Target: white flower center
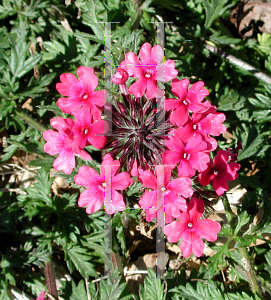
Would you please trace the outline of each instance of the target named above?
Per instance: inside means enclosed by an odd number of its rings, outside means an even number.
[[[188,153],[184,153],[183,156],[184,159],[188,159],[189,158],[189,154]]]
[[[186,105],[188,105],[188,102],[185,100],[183,100],[183,104]]]
[[[147,78],[150,78],[152,76],[149,74],[145,74],[146,79]]]
[[[213,173],[214,175],[218,175],[219,171],[218,173],[218,170],[214,170]]]
[[[195,123],[193,126],[194,131],[195,130],[197,130],[197,125]]]
[[[88,129],[85,129],[84,132],[84,134],[88,134]]]
[[[164,188],[163,186],[161,189],[162,192],[165,192],[166,190],[165,186]]]
[[[82,97],[84,100],[88,98],[88,94],[84,94]]]
[[[190,228],[192,228],[193,227],[193,223],[190,222],[186,225]]]
[[[107,187],[107,183],[103,182],[102,185],[105,189]]]

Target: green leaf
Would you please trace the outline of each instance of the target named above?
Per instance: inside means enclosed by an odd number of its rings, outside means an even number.
[[[258,154],[260,152],[264,138],[264,134],[260,132],[259,128],[258,126],[248,127],[244,124],[243,123],[241,128],[237,128],[236,132],[237,140],[241,140],[243,149],[242,151],[241,149],[238,155],[238,161],[240,161]]]
[[[209,38],[209,39],[217,44],[223,45],[232,44],[236,44],[240,43],[241,40],[240,39],[227,36],[221,36],[221,32],[219,31],[215,31]]]
[[[238,213],[238,222],[235,228],[234,233],[235,237],[237,235],[242,227],[250,221],[250,217],[247,212],[248,211],[243,211],[240,213]],[[239,210],[240,212],[240,207]]]
[[[25,61],[22,64],[18,70],[17,68],[15,75],[16,77],[20,78],[30,71],[39,63],[42,58],[42,55],[40,54],[34,54],[34,55],[30,57]]]
[[[211,280],[206,281],[202,282],[201,281],[197,281],[196,286],[194,286],[189,283],[188,282],[185,286],[181,285],[180,285],[176,288],[172,290],[169,291],[171,292],[177,292],[177,294],[184,298],[181,299],[194,300],[225,300],[229,298],[225,298],[224,289],[223,284],[214,282]]]
[[[265,258],[267,262],[267,263],[264,264],[265,267],[263,268],[268,271],[271,276],[271,251],[268,251],[266,255],[265,254]]]
[[[251,296],[250,296],[244,292],[241,293],[243,294],[241,294],[237,292],[238,293],[227,293],[228,299],[231,300],[261,300],[256,294],[255,297]]]
[[[264,109],[270,109],[271,105],[271,101],[270,97],[261,94],[257,94],[257,92],[255,95],[257,99],[253,98],[248,98],[248,101],[254,106]]]
[[[204,26],[207,30],[211,26],[215,19],[216,19],[220,16],[227,10],[234,5],[235,5],[235,3],[231,3],[227,5],[228,0],[213,0],[207,1],[209,0],[203,0],[205,5],[206,17],[204,25]]]
[[[212,249],[218,252],[215,254],[207,259],[208,262],[210,262],[210,264],[208,264],[207,272],[205,272],[204,277],[206,278],[210,278],[220,270],[219,266],[221,267],[225,265],[225,262],[227,265],[227,262],[225,260],[225,256],[229,257],[229,252],[228,247],[230,240],[229,238],[224,245],[220,246],[213,246]]]
[[[99,287],[99,292],[100,300],[109,300],[107,299],[114,300],[127,300],[132,299],[132,296],[130,295],[125,296],[121,297],[126,287],[126,283],[125,282],[121,283],[121,278],[118,274],[118,272],[116,268],[111,275],[110,273],[108,280],[101,280]]]
[[[78,246],[74,246],[74,247],[64,250],[65,255],[65,259],[67,263],[67,265],[71,273],[73,272],[75,268],[76,268],[81,275],[85,278],[86,278],[90,277],[88,276],[97,277],[97,274],[92,263],[90,263],[91,257],[91,256],[87,254],[87,250]]]
[[[104,26],[102,26],[102,23],[96,18],[97,14],[95,8],[96,4],[94,1],[90,1],[93,3],[86,3],[86,6],[88,10],[88,13],[83,14],[83,23],[89,26],[90,26],[98,40],[103,41],[102,43],[104,43]]]
[[[166,298],[166,294],[164,291],[164,285],[159,278],[156,277],[156,273],[150,268],[148,268],[148,276],[145,278],[144,283],[144,288],[141,284],[139,290],[139,295],[141,300],[162,300]]]

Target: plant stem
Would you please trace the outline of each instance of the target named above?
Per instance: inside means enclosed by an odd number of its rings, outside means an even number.
[[[245,271],[245,273],[249,282],[250,287],[253,293],[259,295],[257,296],[262,297],[261,289],[260,288],[257,281],[255,272],[254,272],[246,247],[240,247],[238,248],[240,255],[241,253],[241,263]],[[224,206],[226,217],[232,230],[234,230],[236,226],[235,221],[235,216],[230,206],[230,204],[226,195],[222,195],[222,201]]]
[[[57,299],[58,299],[58,295],[56,285],[54,274],[53,265],[52,267],[52,262],[46,262],[45,265],[45,273],[46,283],[48,290],[49,294],[50,294]]]
[[[211,52],[227,60],[232,64],[237,66],[253,74],[255,77],[268,84],[271,84],[271,77],[270,77],[249,64],[226,52],[216,47],[214,47],[209,44],[205,43],[204,45],[206,49],[207,49]]]
[[[15,109],[15,111],[16,115],[22,119],[26,122],[31,126],[36,129],[42,133],[47,130],[47,129],[38,122],[36,121],[32,118],[20,110],[19,109]]]
[[[240,247],[238,250],[242,257],[241,260],[242,265],[246,273],[247,278],[249,282],[251,289],[253,293],[258,295],[261,299],[263,296],[254,271],[251,264],[251,261],[247,252],[246,247]]]
[[[235,227],[234,221],[235,217],[235,216],[230,206],[230,204],[226,195],[224,195],[221,197],[222,201],[225,211],[226,217],[231,228],[234,229]]]

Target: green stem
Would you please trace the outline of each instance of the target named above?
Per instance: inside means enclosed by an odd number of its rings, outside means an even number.
[[[247,252],[246,247],[240,247],[238,250],[242,257],[241,260],[242,265],[246,273],[251,289],[253,293],[258,295],[261,299],[263,296],[259,285],[254,271],[251,264],[251,261]]]
[[[234,220],[235,222],[235,216],[230,206],[230,204],[226,195],[224,195],[221,197],[222,201],[225,211],[226,217],[231,228],[234,229],[235,227]]]
[[[33,119],[29,116],[20,110],[15,108],[15,111],[16,115],[22,119],[26,122],[31,126],[36,129],[42,133],[47,130],[47,129],[38,122]]]
[[[241,263],[245,271],[245,273],[249,282],[252,292],[260,297],[262,297],[261,289],[260,288],[257,281],[255,272],[254,272],[246,247],[240,247],[238,248],[240,255],[241,253]],[[234,231],[236,225],[235,222],[235,216],[230,206],[230,204],[226,195],[222,195],[222,201],[224,206],[226,217],[229,223],[232,230]]]

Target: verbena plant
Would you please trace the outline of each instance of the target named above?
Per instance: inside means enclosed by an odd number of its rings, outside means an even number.
[[[257,32],[251,38],[241,38],[229,21],[230,12],[236,5],[235,1],[112,1],[65,1],[2,1],[0,8],[1,24],[0,59],[1,84],[0,88],[1,106],[0,114],[2,147],[1,166],[2,173],[0,234],[1,240],[1,299],[57,298],[62,299],[199,299],[270,299],[271,258],[269,249],[270,217],[270,77],[270,57],[271,39],[269,34]],[[172,270],[166,265],[166,274],[160,278],[150,268],[143,284],[135,295],[131,294],[124,280],[133,242],[129,230],[139,225],[147,229],[157,223],[163,228],[169,242],[180,244],[183,258],[179,269]],[[237,168],[239,175],[238,180],[247,190],[234,214],[228,202],[226,182],[237,178]],[[218,200],[218,196],[222,196],[227,222],[220,223],[208,220],[208,210],[200,220],[204,208]],[[112,216],[112,261],[106,259],[104,240],[105,213],[102,209],[104,198],[111,200],[109,186],[113,201],[105,201],[105,211]],[[36,173],[32,185],[26,188],[8,174],[22,168]],[[157,46],[157,27],[154,22],[165,22],[165,50]],[[187,272],[187,264],[195,255],[200,257],[200,268]],[[199,236],[211,241],[208,245],[216,253],[208,257],[202,254],[204,245]],[[26,153],[33,156],[29,165],[18,165],[16,158],[26,157]],[[230,142],[219,136],[226,128],[233,137]],[[104,61],[112,66],[113,83],[103,76],[111,73]],[[66,187],[55,188],[55,184],[60,177],[65,181]],[[165,84],[165,99],[161,98],[156,85],[157,80],[162,92]],[[113,22],[110,37],[105,22]],[[114,271],[104,276],[104,265]],[[222,244],[214,244],[218,234],[223,240]],[[51,173],[52,166],[65,172]],[[105,43],[111,46],[111,50],[103,48]],[[197,229],[195,234],[188,233],[192,228]],[[146,254],[140,247],[135,252]],[[106,103],[105,89],[109,96]],[[163,66],[163,54],[167,57]]]

